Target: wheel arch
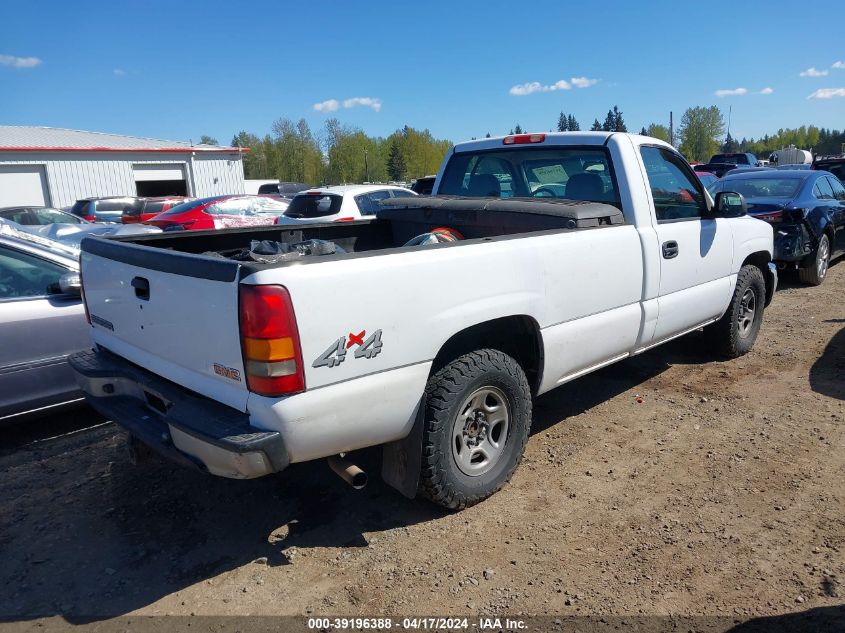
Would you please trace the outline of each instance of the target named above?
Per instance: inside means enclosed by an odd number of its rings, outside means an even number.
[[[768,306],[771,302],[773,298],[777,283],[777,277],[773,275],[769,269],[769,265],[772,261],[772,255],[767,251],[758,251],[748,255],[742,263],[742,266],[751,265],[756,267],[760,270],[765,282],[766,290],[766,296],[765,305]]]
[[[494,319],[476,324],[454,333],[441,347],[434,360],[431,370],[432,374],[452,360],[466,353],[483,348],[492,348],[506,353],[517,361],[525,373],[533,394],[536,395],[542,380],[544,361],[543,343],[539,325],[533,317],[526,315],[512,315]]]

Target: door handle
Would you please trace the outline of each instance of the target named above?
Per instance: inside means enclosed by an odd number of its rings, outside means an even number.
[[[135,296],[143,300],[149,300],[150,296],[150,285],[148,279],[141,277],[134,277],[131,282],[131,284],[135,292]]]
[[[674,258],[678,255],[679,251],[679,247],[677,241],[671,240],[673,241],[667,241],[662,244],[662,254],[663,258],[668,259]]]

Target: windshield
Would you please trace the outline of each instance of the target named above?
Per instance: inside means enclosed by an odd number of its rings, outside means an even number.
[[[299,194],[294,197],[284,215],[293,218],[306,218],[323,217],[335,214],[339,212],[343,199],[341,195],[327,194],[310,194]]]
[[[714,187],[714,191],[729,191],[742,194],[746,199],[757,198],[772,198],[791,199],[797,194],[802,184],[803,180],[799,178],[777,177],[768,177],[764,178],[730,178],[719,181]]]
[[[746,165],[750,164],[748,158],[745,154],[719,154],[712,157],[711,156],[710,163],[718,163],[740,165]]]
[[[561,198],[609,203],[621,208],[608,152],[603,148],[560,148],[548,149],[539,147],[527,149],[514,149],[495,151],[462,152],[454,155],[446,166],[438,194],[477,197],[514,197]]]

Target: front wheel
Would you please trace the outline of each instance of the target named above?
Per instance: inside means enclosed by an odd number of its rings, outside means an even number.
[[[523,370],[513,358],[497,350],[481,349],[464,355],[452,361],[431,376],[426,388],[421,473],[419,488],[421,494],[436,503],[451,509],[461,509],[479,502],[493,494],[507,483],[521,459],[529,433],[531,418],[531,392]]]
[[[744,265],[739,272],[735,289],[727,311],[720,320],[705,328],[708,341],[720,354],[729,358],[735,358],[745,354],[751,350],[755,342],[762,324],[766,293],[765,284],[762,272],[757,266]]]
[[[826,277],[828,270],[830,258],[830,243],[827,234],[823,234],[816,249],[814,258],[810,265],[804,268],[799,268],[799,279],[804,283],[815,286],[820,285]]]

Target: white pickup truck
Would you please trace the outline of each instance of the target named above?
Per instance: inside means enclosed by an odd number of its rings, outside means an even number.
[[[521,459],[531,426],[532,398],[580,376],[703,326],[718,351],[732,358],[751,349],[777,284],[771,226],[747,216],[738,194],[721,193],[712,201],[685,160],[672,147],[655,139],[619,133],[519,134],[458,144],[447,154],[431,196],[386,201],[376,218],[344,223],[186,232],[118,239],[86,238],[82,245],[81,270],[94,348],[70,359],[90,403],[148,446],[180,462],[224,477],[251,478],[277,472],[296,462],[341,456],[356,449],[384,445],[382,477],[406,495],[421,494],[449,508],[462,508],[488,497],[506,483]]]

